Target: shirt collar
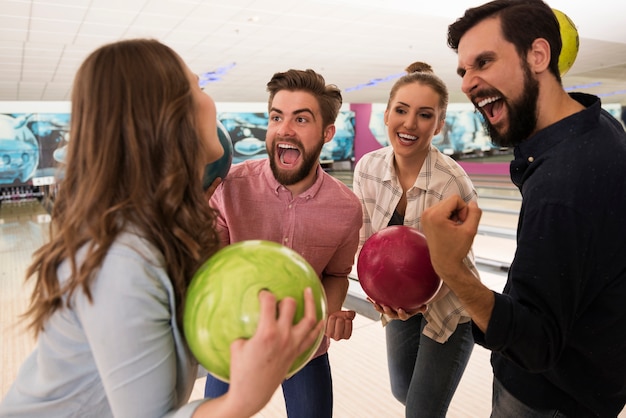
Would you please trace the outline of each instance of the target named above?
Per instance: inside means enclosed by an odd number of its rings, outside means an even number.
[[[387,168],[382,176],[382,182],[390,182],[393,178],[397,177],[395,170],[394,161],[394,154],[393,149],[391,145],[389,145],[385,156],[384,157],[384,161]]]
[[[580,136],[597,122],[601,110],[600,99],[595,96],[582,93],[571,93],[568,95],[586,107],[581,111],[569,116],[539,131],[514,148],[514,154],[515,159],[511,162],[510,169],[511,178],[514,184],[520,187],[523,182],[523,178],[526,170],[551,148],[561,143],[569,138]]]
[[[419,174],[413,186],[424,190],[428,189],[429,176],[422,175],[422,173],[432,173],[432,164],[434,155],[437,151],[436,147],[431,144],[429,148],[429,151],[425,159]],[[394,154],[392,146],[388,145],[389,149],[384,158],[387,168],[382,177],[382,182],[391,182],[393,178],[397,178],[397,175],[395,171],[394,160]]]

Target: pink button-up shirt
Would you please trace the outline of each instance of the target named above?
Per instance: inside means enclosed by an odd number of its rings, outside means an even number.
[[[233,165],[224,181],[219,185],[210,201],[211,206],[219,211],[217,226],[222,241],[225,245],[246,240],[262,239],[277,242],[296,251],[308,261],[322,280],[333,277],[346,279],[351,271],[359,241],[359,231],[362,224],[362,208],[359,200],[346,185],[328,174],[318,165],[316,182],[307,190],[294,198],[289,190],[274,178],[268,159],[256,159]],[[328,349],[329,340],[325,337],[316,355],[323,354]]]

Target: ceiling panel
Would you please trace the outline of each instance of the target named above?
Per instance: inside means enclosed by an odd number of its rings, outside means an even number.
[[[418,2],[411,0],[306,0],[298,2],[278,0],[95,0],[0,0],[0,101],[41,100],[60,101],[69,100],[72,82],[76,69],[89,53],[104,43],[135,37],[155,38],[173,47],[197,74],[212,71],[223,72],[219,80],[205,87],[217,102],[266,101],[265,85],[273,73],[291,68],[312,68],[322,73],[328,82],[336,84],[343,90],[345,102],[385,102],[394,79],[410,63],[417,60],[428,61],[449,86],[452,102],[467,102],[460,90],[460,80],[456,74],[456,55],[446,47],[446,28],[468,7],[479,5],[481,1],[457,0]],[[622,22],[626,11],[626,2],[596,0],[593,7],[565,0],[553,0],[550,4],[568,14],[578,27],[581,38],[579,55],[575,64],[563,79],[564,87],[583,86],[581,90],[601,95],[605,102],[626,104],[626,25]]]

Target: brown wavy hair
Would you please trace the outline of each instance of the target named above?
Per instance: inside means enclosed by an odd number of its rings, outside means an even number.
[[[33,262],[27,270],[27,280],[35,280],[29,308],[25,314],[35,335],[44,329],[47,319],[58,309],[64,309],[63,296],[67,295],[67,306],[74,292],[83,291],[91,301],[90,284],[115,238],[129,225],[162,252],[169,277],[175,290],[178,321],[182,321],[183,302],[189,282],[200,264],[218,249],[219,241],[215,228],[216,216],[204,196],[201,181],[202,166],[207,162],[200,159],[207,153],[197,131],[191,86],[184,64],[174,51],[155,40],[135,39],[108,44],[93,52],[80,67],[75,77],[72,95],[70,135],[62,179],[53,209],[49,241],[35,252]],[[56,270],[64,259],[70,259],[72,275],[66,284],[60,285]],[[78,266],[76,258],[77,251],[84,246],[88,249],[85,261]]]
[[[327,85],[323,76],[311,69],[303,70],[290,69],[289,71],[275,73],[271,79],[267,84],[267,91],[270,93],[268,103],[268,108],[271,108],[274,97],[280,90],[295,91],[304,91],[310,93],[317,99],[322,117],[324,127],[334,124],[342,105],[342,95],[340,90],[336,85],[330,84]]]
[[[531,48],[534,41],[539,38],[546,39],[550,45],[551,55],[549,70],[560,83],[561,77],[558,67],[559,58],[562,47],[562,42],[559,23],[551,7],[542,0],[527,0],[523,1],[509,0],[495,0],[476,7],[467,9],[462,17],[458,19],[448,27],[447,44],[453,51],[458,52],[459,41],[469,30],[484,20],[490,18],[499,18],[503,38],[514,45],[520,57],[524,57]]]

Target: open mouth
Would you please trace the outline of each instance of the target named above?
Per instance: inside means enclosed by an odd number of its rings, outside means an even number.
[[[482,110],[483,114],[490,120],[497,119],[500,115],[504,106],[502,98],[498,96],[490,97],[481,100],[476,103],[476,107]]]
[[[277,149],[279,160],[282,165],[289,166],[296,164],[299,159],[301,154],[299,149],[295,146],[290,144],[285,143],[281,143],[277,145]]]

